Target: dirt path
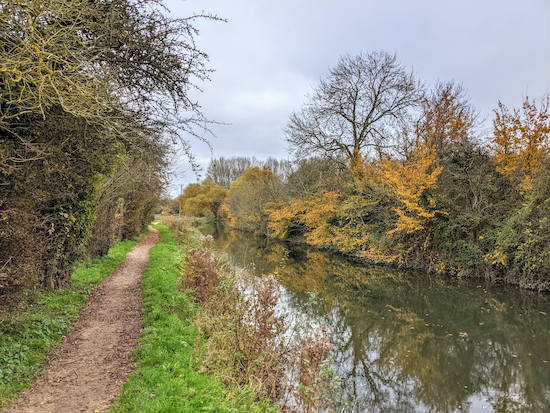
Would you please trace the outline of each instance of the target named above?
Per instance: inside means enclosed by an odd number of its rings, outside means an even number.
[[[115,396],[119,394],[121,386],[136,366],[130,356],[137,345],[136,341],[141,331],[142,307],[140,284],[144,269],[149,259],[149,250],[158,240],[158,230],[151,228],[152,233],[148,235],[128,253],[125,260],[114,273],[105,279],[101,286],[97,287],[78,318],[73,331],[65,337],[45,367],[45,375],[39,378],[34,386],[23,393],[17,401],[9,407],[6,413],[48,413],[105,412],[109,409]]]

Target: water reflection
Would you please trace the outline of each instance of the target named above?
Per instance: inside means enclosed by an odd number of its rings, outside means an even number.
[[[487,285],[479,281],[451,280],[440,277],[379,267],[365,267],[336,256],[302,247],[294,247],[234,231],[224,231],[216,234],[217,249],[230,255],[237,265],[253,267],[258,274],[275,273],[286,291],[285,303],[295,311],[302,311],[308,297],[307,292],[318,292],[317,304],[313,306],[314,315],[328,326],[334,346],[333,355],[337,374],[342,377],[345,390],[339,397],[334,408],[339,412],[348,402],[346,411],[374,412],[541,412],[550,410],[550,296]]]

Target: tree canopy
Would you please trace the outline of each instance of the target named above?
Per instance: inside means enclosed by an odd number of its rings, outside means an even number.
[[[21,115],[38,115],[46,119],[48,111],[56,107],[118,136],[122,140],[130,141],[137,126],[153,129],[163,135],[169,134],[189,151],[189,143],[183,134],[187,133],[202,139],[195,127],[204,128],[208,121],[202,113],[199,104],[189,98],[189,89],[196,87],[196,81],[207,79],[210,71],[205,65],[208,56],[196,48],[194,38],[198,32],[191,23],[198,18],[218,19],[214,16],[198,15],[183,19],[171,18],[162,3],[156,0],[140,1],[121,0],[101,1],[78,0],[69,2],[61,0],[16,1],[6,0],[0,11],[0,22],[2,42],[0,49],[0,75],[3,86],[0,90],[0,128],[22,140],[17,128],[22,124],[17,121]],[[46,155],[45,149],[26,139],[27,154],[3,159],[4,167],[14,167],[13,163]]]
[[[362,155],[380,154],[395,145],[399,133],[412,110],[418,108],[424,94],[424,87],[416,78],[414,72],[408,71],[398,63],[396,56],[382,50],[354,55],[342,55],[338,63],[314,89],[312,94],[307,96],[307,101],[298,112],[292,114],[285,130],[285,138],[289,145],[291,152],[298,158],[314,155],[342,160],[353,164]]]

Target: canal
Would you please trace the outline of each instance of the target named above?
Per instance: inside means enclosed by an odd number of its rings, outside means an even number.
[[[335,396],[333,408],[335,412],[420,412],[550,412],[550,296],[506,286],[491,285],[482,280],[450,278],[377,266],[366,266],[333,254],[258,237],[232,230],[205,229],[215,236],[215,249],[227,254],[234,265],[250,269],[259,275],[273,273],[279,281],[285,310],[304,313],[306,307],[314,322],[325,324],[334,346],[331,355],[334,360],[333,368],[342,381],[342,393]],[[315,293],[315,302],[311,302],[311,293]]]

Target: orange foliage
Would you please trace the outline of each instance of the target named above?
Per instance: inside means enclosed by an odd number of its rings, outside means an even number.
[[[299,223],[305,225],[307,229],[305,234],[307,242],[314,246],[328,247],[333,240],[339,236],[337,227],[328,223],[332,220],[336,218],[341,194],[337,192],[324,190],[319,193],[309,197],[292,200],[287,205],[279,204],[272,204],[266,209],[270,216],[268,227],[272,235],[276,237],[286,237],[289,229],[293,224]]]
[[[311,196],[293,200],[286,204],[271,204],[267,209],[269,216],[269,225],[270,235],[279,238],[286,238],[292,226],[302,226],[304,230],[304,236],[308,244],[324,248],[337,247],[339,251],[349,252],[363,249],[368,245],[370,238],[369,233],[370,229],[362,219],[364,215],[368,215],[368,209],[379,202],[360,195],[348,196],[341,192],[325,190]]]
[[[470,133],[475,124],[476,114],[470,104],[466,96],[466,92],[462,86],[451,83],[438,83],[433,97],[425,100],[424,105],[424,119],[418,126],[417,135],[422,136],[424,143],[429,140],[433,140],[434,146],[438,152],[446,147],[452,147],[470,140]]]
[[[548,113],[550,105],[550,95],[546,95],[538,109],[535,102],[526,98],[521,110],[517,109],[510,110],[499,101],[499,107],[495,110],[494,129],[494,138],[490,147],[495,153],[494,157],[498,165],[497,170],[502,174],[511,179],[519,174],[522,178],[522,189],[529,191],[531,187],[531,177],[542,169],[545,160],[547,159],[550,140],[550,114]]]
[[[323,190],[318,194],[300,203],[303,210],[301,219],[308,229],[306,235],[306,239],[309,244],[316,246],[328,247],[333,242],[337,243],[343,236],[341,228],[331,224],[331,221],[337,218],[342,194],[336,191],[327,191]]]
[[[240,223],[238,219],[235,215],[231,213],[230,206],[229,207],[230,198],[226,198],[219,207],[218,212],[218,216],[230,227],[235,228],[239,228],[241,227]]]
[[[293,200],[289,204],[273,203],[268,204],[265,209],[269,216],[268,228],[270,235],[276,238],[287,238],[291,227],[298,221],[296,214],[295,208],[297,205],[297,200]]]
[[[371,232],[375,230],[372,224],[367,224],[365,220],[370,218],[380,203],[382,196],[379,190],[373,189],[375,172],[373,165],[364,161],[361,155],[357,154],[348,168],[352,179],[340,190],[322,190],[317,193],[291,200],[285,203],[272,203],[267,206],[266,211],[269,215],[269,221],[268,226],[271,236],[278,238],[285,238],[289,236],[292,229],[297,228],[302,232],[308,244],[324,248],[336,247],[340,251],[349,252],[367,249],[371,238]]]

